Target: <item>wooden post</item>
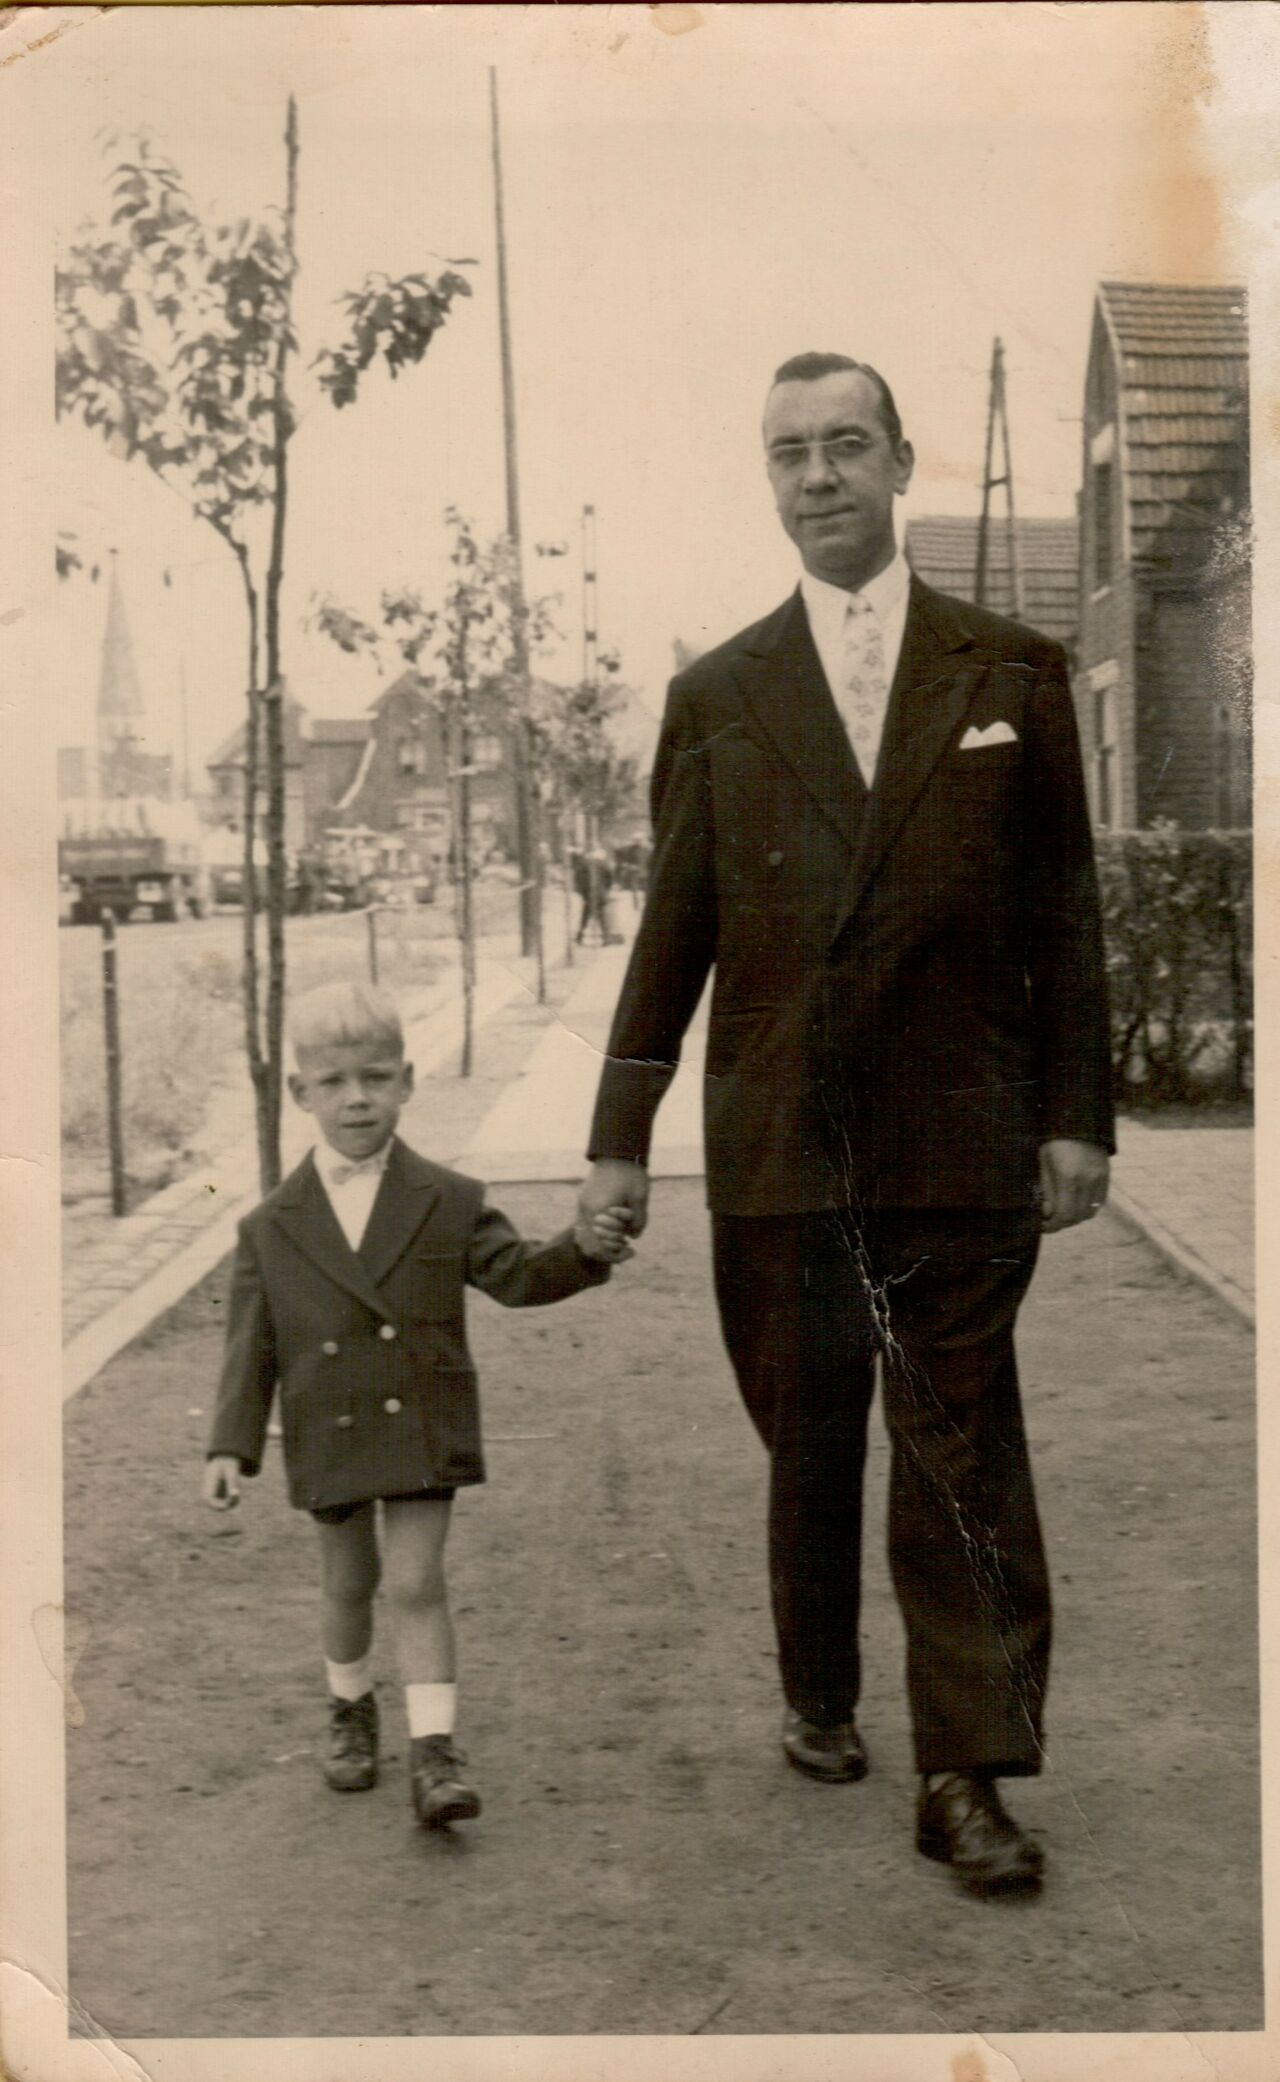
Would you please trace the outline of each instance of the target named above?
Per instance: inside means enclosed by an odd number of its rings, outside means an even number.
[[[119,1016],[115,917],[111,909],[106,907],[101,914],[104,1023],[106,1064],[108,1141],[110,1168],[112,1213],[115,1218],[127,1213],[122,1108],[122,1067]]]
[[[370,903],[366,911],[368,943],[368,964],[370,981],[375,987],[379,983],[376,906]]]

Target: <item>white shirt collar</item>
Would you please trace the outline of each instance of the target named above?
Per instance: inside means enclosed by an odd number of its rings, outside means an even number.
[[[829,631],[833,637],[842,632],[850,600],[856,596],[852,591],[832,585],[805,570],[801,575],[800,587],[815,635]],[[857,594],[866,599],[882,623],[904,604],[910,581],[910,568],[901,549],[896,547],[894,557],[886,567],[857,590]]]
[[[334,1174],[338,1168],[347,1166],[351,1161],[327,1143],[316,1145],[314,1153],[316,1163],[327,1186],[332,1189],[335,1183]],[[369,1161],[370,1169],[367,1175],[376,1178],[385,1170],[390,1154],[392,1142],[391,1137]],[[343,1179],[342,1184],[350,1183],[350,1179]]]

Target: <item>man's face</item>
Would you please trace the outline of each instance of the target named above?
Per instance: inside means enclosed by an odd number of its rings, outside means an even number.
[[[910,442],[893,443],[884,425],[879,394],[874,383],[860,371],[841,370],[810,381],[787,381],[774,386],[765,405],[764,436],[768,469],[778,513],[808,572],[833,584],[855,590],[891,562],[895,545],[893,501],[909,485],[914,459]]]
[[[312,1114],[325,1141],[349,1160],[360,1160],[376,1154],[394,1131],[401,1110],[413,1089],[412,1069],[393,1043],[377,1035],[358,1041],[298,1049],[298,1069],[289,1079],[291,1094],[302,1109]]]

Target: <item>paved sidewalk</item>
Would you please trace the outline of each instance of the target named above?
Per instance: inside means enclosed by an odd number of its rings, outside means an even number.
[[[1254,1133],[1251,1127],[1152,1126],[1128,1117],[1120,1122],[1111,1201],[1116,1211],[1144,1233],[1180,1269],[1206,1287],[1252,1325],[1256,1320]]]

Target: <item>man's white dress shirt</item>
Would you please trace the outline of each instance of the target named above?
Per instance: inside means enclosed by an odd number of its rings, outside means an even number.
[[[882,737],[890,690],[902,647],[909,596],[910,570],[900,548],[886,568],[855,593],[832,585],[805,570],[800,585],[815,646],[836,706],[844,721],[865,780],[870,786]],[[847,697],[851,654],[851,624],[863,602],[869,610],[879,641],[879,651],[883,661],[883,678],[870,731],[865,726],[854,740]]]

